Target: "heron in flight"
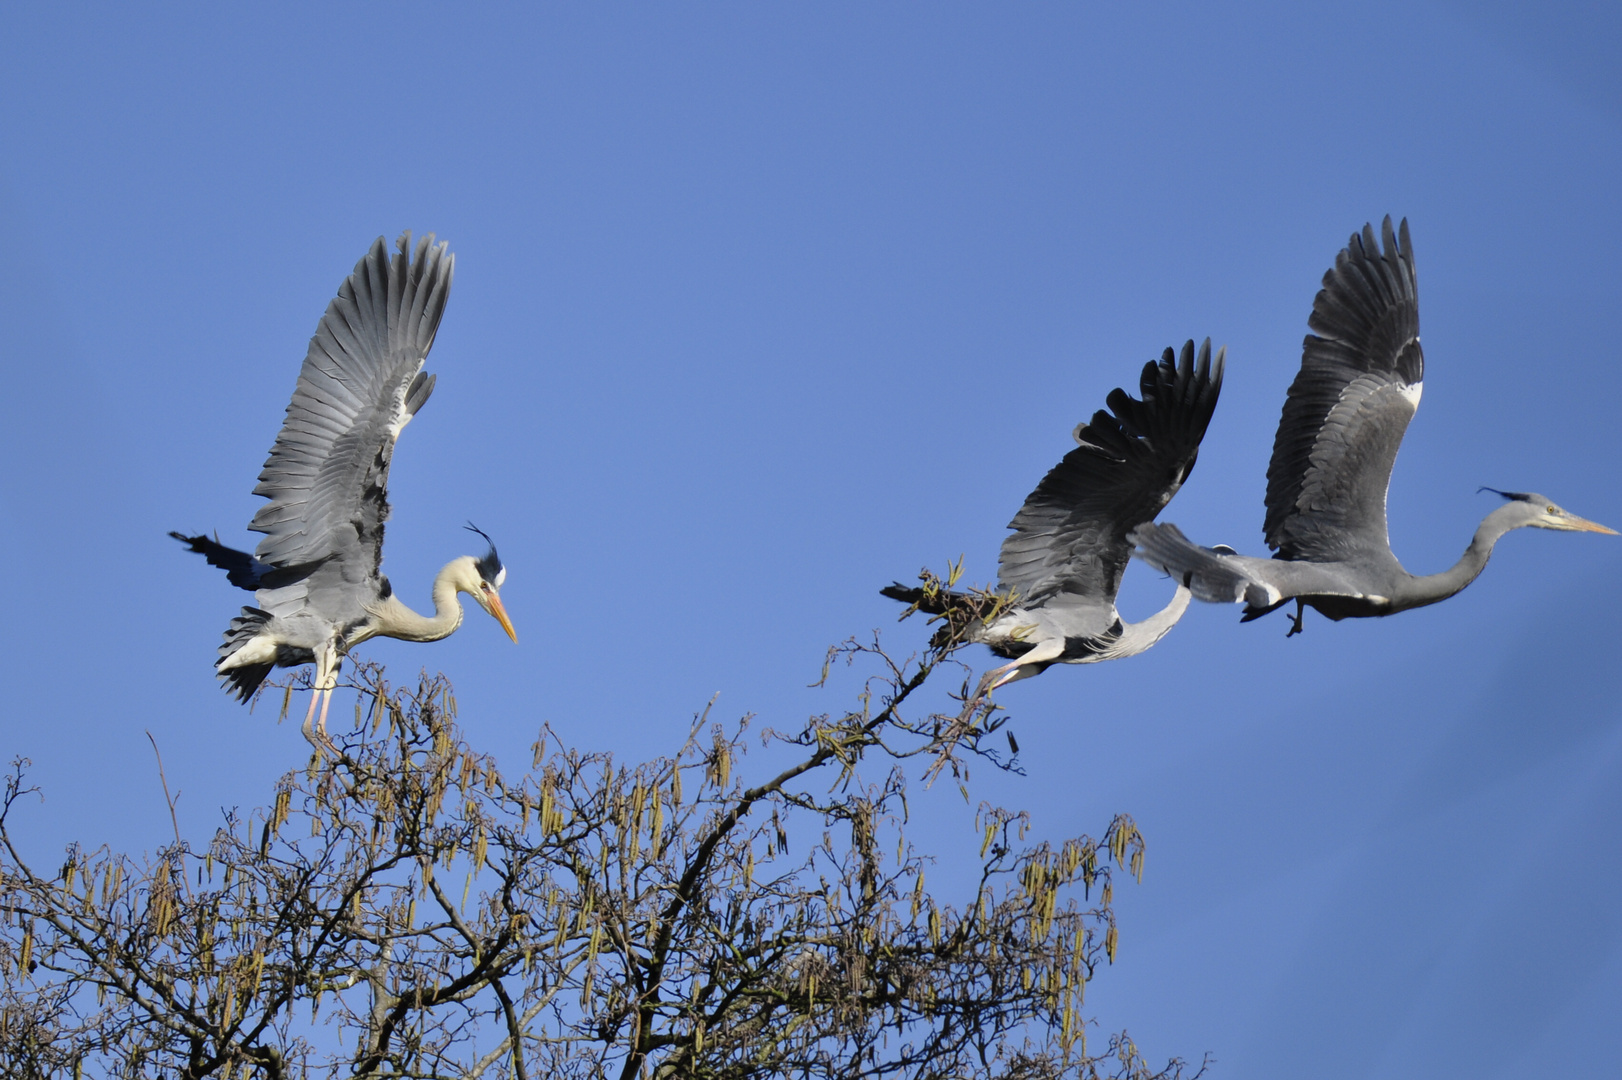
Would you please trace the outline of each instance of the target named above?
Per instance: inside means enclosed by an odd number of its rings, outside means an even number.
[[[1151,520],[1167,505],[1191,472],[1221,390],[1226,349],[1213,360],[1208,338],[1197,353],[1192,339],[1183,346],[1180,357],[1168,347],[1159,362],[1147,362],[1140,377],[1141,402],[1117,387],[1105,399],[1110,411],[1100,410],[1072,433],[1077,445],[1048,473],[1012,520],[998,560],[1000,589],[1013,597],[1011,605],[992,616],[982,597],[892,584],[880,593],[928,612],[969,622],[968,640],[986,643],[995,654],[1012,661],[986,674],[987,690],[1038,674],[1055,663],[1093,663],[1131,656],[1149,649],[1174,626],[1188,606],[1191,591],[1180,584],[1167,607],[1139,623],[1123,623],[1114,602],[1133,548],[1127,538],[1133,527]]]
[[[476,529],[490,547],[482,557],[462,556],[445,565],[432,583],[433,617],[419,615],[400,601],[380,569],[384,524],[390,513],[385,490],[396,438],[432,393],[435,378],[422,370],[443,313],[453,279],[454,257],[429,234],[412,249],[410,232],[401,235],[392,258],[380,236],[329,305],[311,341],[284,423],[253,491],[267,499],[247,528],[267,535],[251,556],[202,535],[169,534],[227,572],[229,583],[255,593],[256,607],[246,607],[229,625],[215,668],[227,690],[246,702],[275,666],[315,665],[313,693],[302,731],[317,747],[328,742],[324,724],[343,655],[358,644],[378,635],[413,641],[434,641],[452,634],[463,620],[458,593],[467,593],[517,641],[499,595],[506,574],[492,542]]]
[[[1441,601],[1461,591],[1482,572],[1498,539],[1520,527],[1616,534],[1613,530],[1574,515],[1538,493],[1496,492],[1506,501],[1485,517],[1458,563],[1442,573],[1418,576],[1406,572],[1388,546],[1386,492],[1399,445],[1420,400],[1424,365],[1419,335],[1416,270],[1406,219],[1394,234],[1389,216],[1383,221],[1380,245],[1370,225],[1352,237],[1324,278],[1310,315],[1301,368],[1288,392],[1269,465],[1264,531],[1273,559],[1242,556],[1227,547],[1207,548],[1192,544],[1175,525],[1145,523],[1132,533],[1136,556],[1169,574],[1204,601],[1245,603],[1243,622],[1258,618],[1292,599],[1297,603],[1288,637],[1300,631],[1305,605],[1332,619],[1383,616]]]

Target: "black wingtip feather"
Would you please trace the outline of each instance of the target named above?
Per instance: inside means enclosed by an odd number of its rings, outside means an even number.
[[[178,541],[187,545],[189,551],[202,555],[208,564],[226,570],[229,583],[250,592],[258,589],[273,568],[263,563],[248,553],[231,548],[203,534],[189,536],[177,531],[170,531],[168,535]]]
[[[1113,598],[1131,551],[1125,536],[1133,526],[1156,517],[1190,475],[1220,395],[1223,353],[1213,368],[1209,339],[1197,347],[1191,338],[1180,349],[1168,348],[1140,369],[1140,399],[1117,387],[1106,396],[1106,406],[1073,433],[1079,445],[1046,475],[1009,525],[1017,534],[1005,540],[999,562],[999,579],[1027,599],[1038,600],[1057,589],[1079,596]]]

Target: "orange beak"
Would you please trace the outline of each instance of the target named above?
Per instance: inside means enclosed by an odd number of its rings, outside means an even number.
[[[485,597],[488,611],[499,623],[514,643],[518,642],[517,635],[501,601],[498,594],[492,589]]]

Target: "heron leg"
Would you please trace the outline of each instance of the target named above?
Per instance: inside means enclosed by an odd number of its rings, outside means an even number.
[[[1064,641],[1058,637],[1041,642],[1012,662],[986,673],[987,691],[994,690],[1010,683],[1039,674],[1064,652]]]
[[[312,690],[312,695],[307,713],[302,725],[301,730],[305,738],[314,745],[319,745],[316,741],[313,727],[317,711],[317,704],[321,696],[320,690]]]
[[[330,745],[330,739],[326,732],[326,722],[328,710],[333,692],[333,688],[329,688],[324,691],[323,701],[317,728],[318,733],[321,739]]]
[[[335,647],[330,646],[316,650],[316,672],[313,680],[311,704],[302,729],[307,740],[321,752],[335,752],[335,747],[325,730],[327,716],[340,662]],[[317,721],[317,703],[321,704]]]
[[[1286,635],[1287,638],[1292,637],[1299,633],[1303,632],[1304,602],[1299,598],[1296,599],[1297,610],[1294,616],[1290,616],[1291,622],[1291,628]]]

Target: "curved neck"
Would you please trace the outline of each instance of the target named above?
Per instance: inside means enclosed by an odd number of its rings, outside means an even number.
[[[1188,588],[1179,584],[1171,601],[1157,613],[1139,622],[1125,624],[1121,638],[1108,650],[1111,658],[1131,656],[1147,650],[1167,634],[1180,619],[1189,605],[1192,594]]]
[[[459,627],[463,619],[463,610],[452,580],[455,562],[445,565],[435,578],[432,589],[432,598],[436,613],[431,617],[422,616],[408,607],[392,594],[379,605],[376,611],[378,625],[377,634],[410,641],[433,641],[447,637]]]
[[[1394,599],[1397,610],[1427,605],[1450,597],[1461,591],[1478,577],[1489,560],[1496,542],[1505,534],[1525,523],[1515,520],[1517,505],[1510,502],[1486,516],[1478,527],[1469,546],[1453,567],[1441,573],[1410,578]]]

